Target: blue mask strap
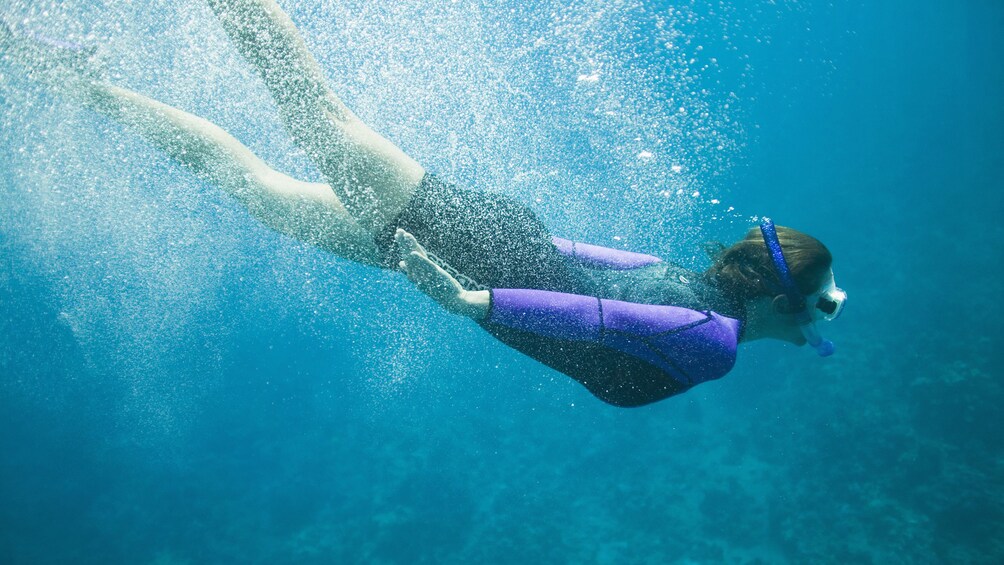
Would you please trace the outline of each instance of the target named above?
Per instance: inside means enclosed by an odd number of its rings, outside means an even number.
[[[808,309],[804,297],[798,289],[783,254],[773,221],[769,218],[764,218],[760,224],[760,228],[775,269],[781,284],[781,290],[788,299],[792,307],[796,309],[795,317],[806,340],[814,348],[820,356],[830,356],[834,350],[832,342],[823,339],[816,328]]]

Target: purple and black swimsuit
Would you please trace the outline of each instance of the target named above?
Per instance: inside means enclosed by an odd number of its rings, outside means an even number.
[[[397,226],[409,231],[469,288],[489,288],[491,295],[490,313],[479,325],[504,343],[577,380],[598,398],[618,406],[640,406],[680,393],[700,383],[724,376],[733,366],[742,329],[742,309],[730,303],[699,275],[653,256],[556,239],[526,206],[500,195],[458,188],[428,174],[407,207],[388,228],[384,243],[389,262],[393,260],[393,246],[387,243]]]

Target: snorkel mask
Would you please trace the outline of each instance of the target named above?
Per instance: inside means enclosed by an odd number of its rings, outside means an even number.
[[[794,316],[805,339],[823,357],[831,355],[834,351],[833,342],[822,338],[815,325],[816,318],[832,321],[841,314],[847,298],[846,293],[837,287],[831,273],[828,283],[818,292],[807,297],[801,294],[796,285],[783,254],[773,221],[765,217],[760,225],[765,243],[770,253],[773,264],[781,284],[781,290],[795,310]]]

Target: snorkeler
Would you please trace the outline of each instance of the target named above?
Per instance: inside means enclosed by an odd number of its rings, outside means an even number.
[[[213,123],[106,82],[91,55],[77,47],[0,26],[0,50],[50,72],[49,81],[88,107],[125,125],[204,179],[236,198],[264,225],[350,260],[381,268],[401,270],[423,292],[451,312],[471,318],[498,340],[582,383],[595,396],[616,406],[640,406],[672,396],[732,370],[739,342],[768,338],[813,345],[822,356],[832,352],[832,345],[819,336],[814,321],[838,317],[847,297],[834,283],[830,252],[817,239],[766,220],[732,247],[719,247],[707,272],[695,273],[653,256],[573,242],[553,236],[529,208],[506,196],[458,187],[430,174],[416,161],[367,126],[336,97],[288,16],[271,0],[207,0],[233,44],[258,73],[277,104],[285,127],[329,183],[305,183],[274,170]]]

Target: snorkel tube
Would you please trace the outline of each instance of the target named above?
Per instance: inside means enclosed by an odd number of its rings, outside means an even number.
[[[802,333],[809,344],[823,357],[832,355],[835,349],[833,343],[822,338],[815,325],[806,303],[805,296],[798,290],[782,251],[773,220],[765,217],[759,225],[766,245],[770,253],[773,264],[781,284],[781,289],[791,305],[796,309],[794,315]]]

